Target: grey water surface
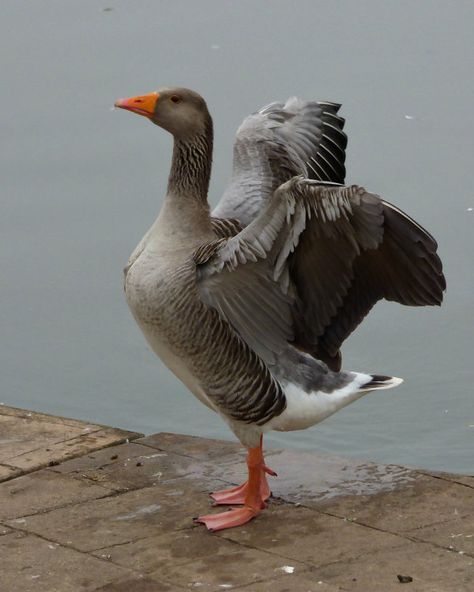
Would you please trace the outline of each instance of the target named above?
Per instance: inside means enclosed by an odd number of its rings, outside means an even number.
[[[372,394],[308,431],[268,436],[268,445],[329,452],[385,462],[472,473],[474,436],[473,367],[474,218],[473,161],[474,151],[473,2],[348,0],[323,1],[239,0],[162,1],[88,0],[2,0],[0,14],[1,109],[0,322],[1,398],[4,404],[92,420],[146,432],[169,431],[232,439],[224,423],[192,397],[148,349],[124,302],[121,271],[128,255],[157,214],[165,190],[172,139],[143,118],[109,109],[117,97],[142,94],[162,85],[184,85],[204,94],[215,120],[216,144],[210,200],[216,203],[230,174],[232,138],[242,118],[265,103],[291,96],[342,102],[348,136],[348,182],[360,183],[403,208],[437,237],[449,284],[443,308],[415,309],[380,302],[344,347],[344,368],[402,376],[406,383],[396,390]]]

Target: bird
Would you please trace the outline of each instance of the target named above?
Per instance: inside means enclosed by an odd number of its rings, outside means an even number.
[[[132,253],[124,270],[125,296],[130,309],[151,348],[199,400],[219,415],[247,450],[248,479],[239,486],[210,493],[215,505],[236,506],[225,511],[200,515],[193,520],[214,532],[245,524],[265,510],[271,491],[266,475],[277,475],[264,462],[263,435],[270,430],[288,431],[308,429],[369,392],[393,388],[403,381],[397,377],[342,370],[341,346],[380,298],[410,306],[441,305],[446,284],[434,237],[398,207],[358,185],[345,185],[345,155],[347,140],[338,102],[306,101],[296,97],[269,104],[244,119],[234,139],[232,179],[212,213],[207,199],[213,150],[213,122],[205,101],[197,92],[181,87],[162,87],[151,93],[117,100],[114,106],[144,117],[173,135],[173,152],[166,193],[157,218]]]

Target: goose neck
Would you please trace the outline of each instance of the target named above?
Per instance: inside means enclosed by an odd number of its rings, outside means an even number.
[[[188,138],[175,138],[174,142],[172,162],[168,183],[168,195],[184,196],[188,198],[198,200],[207,203],[207,196],[210,178],[212,162],[212,152],[213,144],[212,121],[205,126],[204,132]]]

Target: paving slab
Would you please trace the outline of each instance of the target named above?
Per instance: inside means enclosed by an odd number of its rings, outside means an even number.
[[[218,591],[235,589],[252,592],[390,592],[401,589],[416,592],[469,592],[474,589],[474,505],[473,478],[468,475],[451,475],[355,461],[327,455],[269,450],[266,463],[280,474],[271,483],[274,494],[267,509],[256,520],[241,527],[213,534],[193,524],[191,516],[224,510],[211,507],[208,491],[246,479],[245,454],[237,444],[168,433],[142,437],[137,433],[0,406],[0,514],[0,590],[11,592],[94,592],[164,592],[188,590]],[[414,580],[400,583],[398,575]]]
[[[43,447],[46,448],[55,443],[62,442],[81,435],[85,427],[67,425],[55,422],[48,422],[42,418],[37,421],[33,414],[29,417],[8,415],[3,415],[4,407],[0,407],[0,462],[7,465],[12,463],[12,459]]]
[[[438,477],[438,478],[447,480],[462,484],[468,487],[474,488],[474,477],[466,475],[456,475],[450,474],[443,472],[437,472],[427,473],[424,471],[419,471],[430,475]]]
[[[5,520],[27,516],[59,507],[108,496],[114,492],[87,480],[78,480],[66,476],[54,474],[46,468],[35,473],[26,475],[0,484],[0,520]]]
[[[69,458],[86,454],[87,452],[138,438],[143,435],[134,432],[83,422],[77,420],[53,416],[10,407],[2,405],[0,409],[0,481],[4,481],[41,468],[54,465]]]
[[[0,463],[0,482],[5,481],[20,475],[22,474],[22,472],[19,468],[15,468],[10,466],[2,465]]]
[[[0,576],[1,590],[7,592],[71,592],[96,590],[98,586],[104,585],[127,575],[129,571],[98,558],[56,545],[37,536],[18,533],[13,533],[0,538],[1,575]]]
[[[419,476],[401,489],[397,488],[390,492],[385,491],[373,496],[345,496],[334,499],[328,504],[319,504],[310,498],[304,502],[307,507],[316,507],[322,511],[375,528],[390,532],[399,533],[454,519],[458,516],[467,516],[473,513],[474,491],[458,483],[442,480],[424,475]]]
[[[293,572],[277,579],[254,583],[248,586],[240,587],[237,590],[244,592],[343,592],[344,589],[338,586],[330,584],[318,579],[318,575],[309,569],[306,573],[300,574]]]
[[[171,482],[184,476],[197,477],[196,463],[194,459],[169,452],[160,451],[135,443],[130,443],[119,446],[102,450],[62,463],[58,466],[52,467],[51,470],[56,472],[90,480],[104,486],[118,490],[125,490],[137,489]],[[203,463],[198,464],[201,474],[204,467]]]
[[[100,427],[107,427],[110,429],[116,429],[94,423],[89,423],[83,420],[74,419],[30,410],[13,407],[2,404],[0,406],[0,416],[7,417],[9,416],[18,419],[25,419],[29,421],[31,425],[35,423],[43,423],[60,425],[74,427],[82,429]],[[35,427],[35,434],[37,433],[37,429]]]
[[[219,441],[219,445],[216,447],[216,440],[198,437],[171,433],[161,432],[140,439],[139,443],[164,451],[191,457],[196,460],[205,460],[217,458],[222,459],[229,455],[233,456],[238,455],[245,462],[245,452],[237,442],[223,441]]]
[[[12,529],[9,528],[4,525],[0,524],[0,536],[8,534],[12,532],[13,532]]]
[[[122,544],[152,535],[157,532],[166,533],[178,529],[193,527],[191,517],[196,515],[204,508],[209,507],[206,494],[197,492],[189,483],[183,482],[180,487],[187,487],[182,496],[172,495],[176,490],[176,485],[166,485],[135,490],[56,509],[27,517],[20,522],[11,520],[4,521],[7,526],[44,536],[50,540],[87,552],[113,545]]]
[[[231,529],[218,533],[219,537],[238,542],[250,547],[269,551],[282,557],[304,562],[312,566],[319,566],[338,561],[352,559],[376,549],[390,549],[403,545],[406,540],[397,535],[369,528],[331,516],[325,515],[310,509],[285,504],[279,507],[272,507],[271,512],[265,513],[260,517],[258,529],[254,528],[252,524],[238,529]]]
[[[404,545],[392,550],[388,553],[383,550],[379,551],[375,549],[371,552],[352,560],[334,563],[318,569],[318,574],[323,581],[340,586],[353,592],[379,591],[392,592],[403,590],[410,590],[418,592],[447,592],[470,591],[474,589],[474,566],[472,558],[453,553],[435,546],[406,541]],[[398,575],[414,580],[401,587]]]
[[[409,531],[406,534],[414,540],[432,543],[434,544],[462,555],[468,555],[474,559],[474,514],[469,516],[459,517],[454,520],[447,521],[423,528]]]
[[[285,570],[287,562],[284,558],[269,552],[233,543],[222,539],[218,544],[213,546],[212,552],[195,556],[190,555],[186,560],[170,561],[165,561],[161,563],[156,571],[152,571],[150,577],[162,577],[166,580],[187,588],[197,588],[205,590],[220,591],[277,577],[284,578],[288,576]],[[304,573],[308,568],[305,564],[293,560],[292,565],[293,569],[299,573]]]
[[[469,476],[459,475],[455,476],[451,475],[450,479],[458,483],[460,483],[471,488],[474,488],[474,477]]]
[[[179,587],[175,584],[171,584],[164,582],[162,578],[158,580],[147,577],[139,578],[133,577],[124,579],[96,588],[96,592],[176,592],[188,589],[186,588]]]

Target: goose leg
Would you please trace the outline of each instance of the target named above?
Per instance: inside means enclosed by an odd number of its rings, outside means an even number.
[[[248,449],[247,463],[248,469],[248,478],[243,507],[216,514],[211,514],[198,517],[194,519],[195,522],[205,524],[209,531],[216,531],[242,525],[246,523],[258,515],[266,506],[261,490],[262,480],[262,474],[264,474],[264,468],[262,451],[261,446]]]
[[[249,482],[245,481],[243,484],[227,489],[217,491],[210,494],[214,501],[214,505],[244,505],[246,496],[248,492]],[[263,501],[267,501],[271,495],[271,491],[267,479],[266,474],[273,476],[277,476],[277,474],[271,469],[265,465],[263,454],[263,435],[260,438],[260,446],[254,450],[260,450],[261,469],[260,474],[260,490]]]

